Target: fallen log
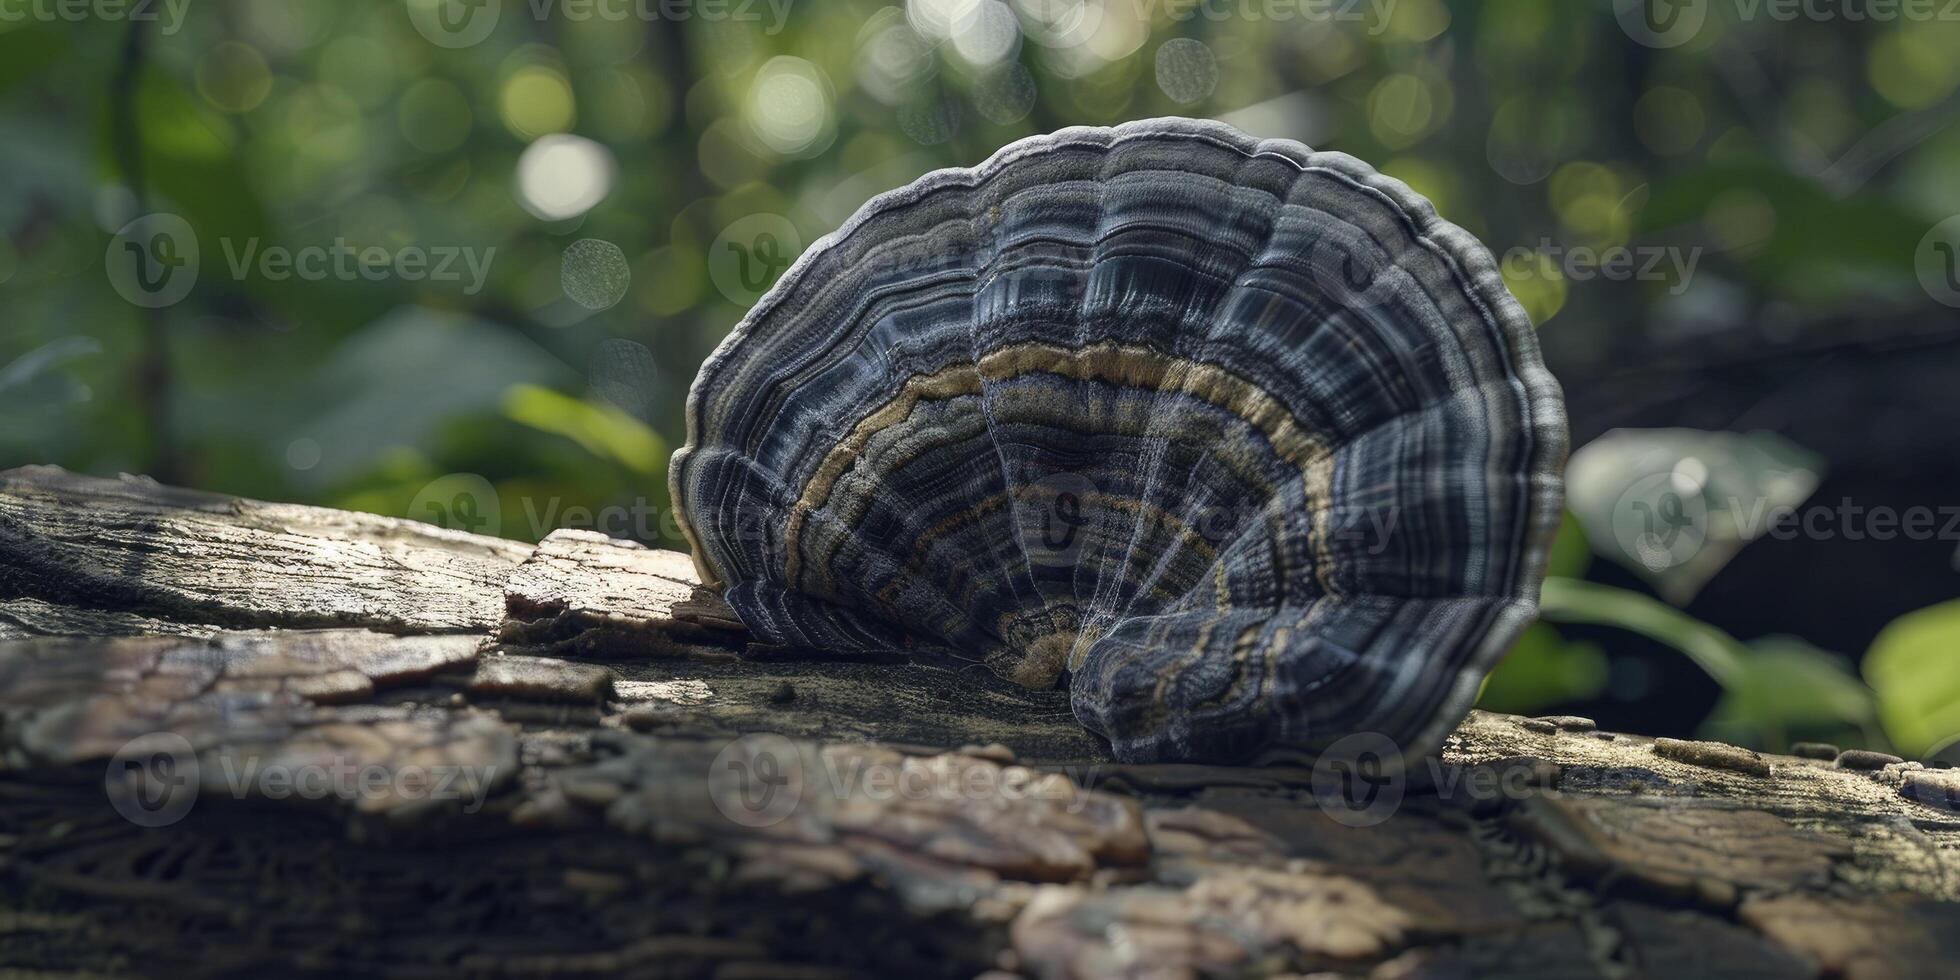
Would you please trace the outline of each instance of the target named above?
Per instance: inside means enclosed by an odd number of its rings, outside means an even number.
[[[1940,974],[1960,951],[1960,781],[1946,769],[1762,755],[1731,746],[1599,732],[1583,719],[1472,715],[1437,758],[1400,760],[1384,745],[1358,770],[1118,764],[1073,721],[1062,693],[1025,691],[977,670],[827,660],[818,652],[758,650],[682,556],[567,530],[533,548],[384,518],[245,501],[35,468],[0,475],[0,895],[0,968],[61,974],[156,975],[1113,976],[1917,977]]]

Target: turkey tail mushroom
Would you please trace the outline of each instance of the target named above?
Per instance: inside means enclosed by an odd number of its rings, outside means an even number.
[[[843,653],[946,650],[1029,687],[1068,683],[1075,715],[1126,761],[1235,761],[1317,751],[1351,732],[1381,733],[1411,755],[1433,751],[1474,702],[1481,680],[1532,616],[1560,509],[1567,437],[1559,388],[1542,364],[1532,327],[1483,246],[1404,185],[1347,155],[1246,136],[1221,123],[1162,118],[1109,128],[1073,128],[1012,143],[976,168],[937,171],[873,200],[799,258],[703,366],[688,398],[687,442],[671,463],[672,495],[701,574],[765,640]]]

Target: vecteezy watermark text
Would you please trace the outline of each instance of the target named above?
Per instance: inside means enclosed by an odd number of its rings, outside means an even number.
[[[1960,542],[1960,505],[1860,505],[1847,496],[1833,504],[1822,502],[1795,504],[1777,502],[1768,497],[1716,497],[1700,492],[1683,492],[1669,474],[1655,474],[1633,481],[1615,503],[1611,519],[1615,539],[1623,553],[1656,572],[1685,563],[1699,553],[1711,538],[1711,525],[1720,524],[1730,530],[1723,534],[1745,542],[1759,539],[1860,542],[1935,541]]]
[[[1024,302],[1067,305],[1084,300],[1090,283],[1084,271],[1094,260],[1094,247],[1049,241],[1018,234],[1014,222],[998,222],[959,243],[936,238],[895,241],[864,258],[863,274],[887,282],[982,273],[996,287],[1011,281]],[[725,298],[742,307],[755,306],[801,258],[803,237],[796,224],[780,214],[762,212],[742,217],[723,228],[710,245],[707,257],[709,277]],[[1409,284],[1408,273],[1371,237],[1351,229],[1332,228],[1314,238],[1298,266],[1330,304],[1356,312],[1398,301]],[[1188,241],[1169,247],[1185,251],[1192,262],[1202,262],[1200,242]]]
[[[436,282],[461,282],[464,295],[475,295],[484,288],[497,251],[495,246],[481,248],[453,245],[357,246],[340,237],[326,243],[297,246],[268,245],[255,236],[241,241],[228,238],[218,240],[227,271],[236,282],[255,276],[267,281],[305,280]],[[190,293],[205,265],[200,240],[188,221],[178,215],[159,211],[128,222],[110,241],[104,256],[106,273],[113,288],[128,302],[147,309],[177,304]]]
[[[1031,803],[1075,814],[1088,804],[1087,783],[1059,774],[957,754],[928,758],[908,757],[845,745],[822,747],[773,734],[750,734],[726,743],[711,761],[706,776],[709,799],[725,818],[744,827],[763,827],[778,823],[820,798],[878,803],[938,803],[956,806],[984,804],[993,806]]]
[[[871,746],[817,745],[773,734],[750,734],[723,744],[704,774],[709,797],[724,819],[746,827],[770,827],[823,800],[989,807],[1040,807],[1078,814],[1094,803],[1099,783],[1110,773],[1098,764],[1037,768],[955,752],[929,757],[904,756]],[[1326,817],[1351,828],[1377,825],[1393,817],[1412,793],[1480,805],[1520,800],[1554,786],[1559,776],[1542,764],[1523,759],[1467,766],[1448,763],[1434,754],[1418,759],[1406,756],[1398,742],[1380,733],[1366,732],[1345,736],[1316,754],[1308,784],[1315,802]]]
[[[793,0],[525,0],[534,18],[544,21],[555,14],[574,22],[596,20],[615,23],[631,20],[684,22],[697,17],[706,22],[726,21],[741,23],[766,22],[763,32],[772,36],[780,32],[786,24]]]
[[[1583,282],[1591,280],[1665,282],[1671,295],[1679,295],[1688,288],[1703,251],[1698,247],[1652,246],[1568,247],[1544,237],[1536,248],[1514,247],[1506,251],[1501,261],[1502,270],[1507,279],[1521,280],[1553,275],[1566,280]]]
[[[1960,21],[1960,0],[1730,0],[1740,20],[1762,18],[1788,23],[1800,20],[1889,23],[1902,22]]]
[[[1874,23],[1960,21],[1960,0],[1728,0],[1734,22],[1766,20],[1785,23],[1807,20],[1817,22]],[[1614,15],[1627,35],[1640,44],[1657,48],[1667,48],[1685,44],[1700,35],[1717,0],[1613,0]]]
[[[1846,496],[1833,505],[1811,504],[1802,506],[1770,505],[1760,498],[1746,505],[1741,499],[1729,501],[1735,524],[1745,537],[1767,536],[1779,540],[1842,540],[1854,541],[1927,540],[1960,541],[1960,505],[1891,507],[1886,505],[1859,506]]]
[[[1122,497],[1105,494],[1084,476],[1058,472],[1038,479],[1010,493],[1011,532],[1019,536],[1026,558],[1045,567],[1068,567],[1086,559],[1084,551],[1132,539],[1136,512]],[[673,510],[644,497],[607,505],[568,504],[562,496],[517,496],[523,532],[535,540],[559,529],[593,530],[615,537],[685,546],[687,539]],[[449,473],[424,485],[411,500],[404,517],[474,534],[505,534],[507,497],[478,473]],[[1395,545],[1399,524],[1396,506],[1329,508],[1315,523],[1316,537],[1348,553],[1379,555]],[[1175,533],[1195,535],[1209,541],[1222,541],[1271,516],[1264,502],[1152,510],[1149,517]],[[782,512],[768,507],[750,507],[715,518],[716,535],[724,542],[779,543],[783,532]]]
[[[1149,22],[1160,11],[1171,21],[1184,22],[1199,19],[1214,22],[1236,20],[1279,23],[1297,22],[1365,24],[1368,34],[1379,34],[1386,30],[1398,0],[1134,0]]]
[[[612,537],[685,544],[685,538],[671,509],[662,507],[651,499],[639,496],[625,503],[595,506],[567,504],[562,496],[539,497],[527,495],[518,498],[526,534],[536,540],[557,529],[595,530]],[[487,479],[472,473],[451,473],[426,484],[412,500],[404,516],[454,530],[494,536],[504,533],[503,497]]]
[[[299,763],[266,761],[253,754],[217,753],[215,760],[202,760],[185,737],[162,731],[129,740],[112,756],[105,773],[105,790],[114,809],[131,822],[146,827],[164,827],[183,819],[203,793],[220,792],[234,799],[337,799],[354,803],[375,800],[395,802],[463,801],[462,813],[480,811],[499,773],[496,766],[387,764],[359,760],[340,754]]]
[[[472,814],[481,808],[495,775],[495,766],[417,765],[384,765],[336,756],[329,762],[298,765],[262,765],[257,758],[238,759],[229,753],[219,759],[219,773],[225,790],[237,798],[254,797],[277,800],[289,798],[312,799],[338,798],[348,800],[383,798],[406,800],[467,800],[461,811]]]
[[[763,33],[772,37],[781,32],[786,25],[793,0],[521,0],[532,19],[541,22],[557,17],[569,22],[601,21],[611,23],[664,21],[682,23],[696,19],[706,22],[763,23]],[[481,42],[493,32],[506,6],[505,0],[406,0],[409,17],[416,30],[432,43],[445,48],[464,48]]]
[[[396,249],[379,246],[354,246],[339,237],[329,244],[302,246],[296,249],[277,245],[263,246],[256,236],[238,244],[228,238],[220,240],[232,277],[242,281],[253,271],[269,282],[296,278],[307,281],[340,280],[383,281],[392,277],[403,281],[464,282],[463,294],[476,295],[483,287],[497,250],[495,245],[481,249],[461,246],[407,246]]]
[[[167,36],[176,34],[184,21],[191,0],[0,0],[0,23],[19,23],[29,21],[78,23],[91,20],[157,23],[158,33]]]

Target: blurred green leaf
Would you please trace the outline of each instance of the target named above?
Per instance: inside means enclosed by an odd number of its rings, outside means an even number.
[[[312,370],[302,396],[286,402],[302,411],[283,418],[265,411],[249,386],[237,396],[199,402],[197,416],[204,424],[234,428],[247,438],[264,439],[280,450],[292,439],[310,439],[319,446],[320,460],[297,476],[317,486],[336,485],[374,466],[384,453],[402,446],[428,453],[445,424],[460,417],[496,414],[508,389],[520,384],[565,385],[576,383],[578,374],[514,330],[486,320],[405,307],[350,335],[325,362]]]
[[[1891,622],[1877,637],[1862,662],[1865,677],[1877,694],[1879,717],[1889,738],[1902,752],[1922,754],[1960,734],[1960,599],[1911,612]]]
[[[94,167],[87,141],[48,121],[30,118],[0,118],[0,173],[6,174],[6,180],[0,183],[0,235],[27,221],[52,198],[77,207],[85,205],[98,189],[92,173]],[[15,261],[23,263],[31,259],[24,254]],[[15,280],[5,285],[16,288],[21,284]]]
[[[1771,637],[1751,643],[1739,674],[1731,681],[1705,727],[1715,737],[1777,751],[1785,750],[1795,740],[1820,740],[1842,745],[1863,743],[1874,717],[1873,692],[1859,679],[1849,658],[1815,648],[1795,637]]]
[[[1590,562],[1591,554],[1587,535],[1575,515],[1568,509],[1563,512],[1560,526],[1557,532],[1547,558],[1547,575],[1575,579],[1582,578]]]
[[[1749,201],[1768,205],[1771,225],[1759,241],[1751,242],[1746,266],[1764,281],[1793,294],[1814,298],[1846,297],[1879,286],[1916,291],[1913,251],[1930,224],[1921,216],[1871,192],[1836,195],[1812,179],[1794,174],[1776,163],[1762,162],[1713,164],[1660,182],[1642,213],[1642,230],[1657,231],[1700,222],[1713,208],[1726,202]]]
[[[102,346],[93,337],[75,336],[52,341],[22,355],[0,368],[0,392],[19,386],[51,370],[61,363],[102,352]]]
[[[225,258],[220,244],[228,240],[236,249],[252,238],[268,238],[271,220],[242,159],[239,138],[232,123],[197,99],[172,77],[155,69],[140,76],[135,99],[144,155],[143,165],[146,181],[154,191],[152,210],[173,210],[190,222],[210,266],[219,267]],[[109,137],[110,120],[106,112],[102,119],[101,152],[116,172],[121,170],[120,162],[113,159],[115,141]]]
[[[72,46],[59,31],[45,26],[28,24],[16,27],[0,22],[0,94],[5,92],[24,81],[34,77],[61,58],[72,56]]]
[[[1553,623],[1581,623],[1626,629],[1668,645],[1686,654],[1723,687],[1729,689],[1741,681],[1751,651],[1726,633],[1653,598],[1630,591],[1572,579],[1547,578],[1541,594],[1540,617]]]
[[[536,429],[568,437],[596,455],[607,457],[643,474],[653,474],[664,466],[667,450],[664,441],[642,422],[613,405],[600,405],[534,385],[518,385],[510,389],[503,398],[504,411],[510,418]]]
[[[1603,691],[1608,675],[1607,657],[1595,644],[1568,643],[1552,628],[1539,622],[1527,628],[1486,681],[1477,705],[1487,710],[1516,714],[1534,714],[1561,703],[1591,699]]]
[[[88,400],[90,393],[87,387],[71,376],[55,373],[55,369],[64,363],[101,353],[101,344],[91,337],[70,337],[53,341],[36,348],[0,367],[0,415],[39,415]]]

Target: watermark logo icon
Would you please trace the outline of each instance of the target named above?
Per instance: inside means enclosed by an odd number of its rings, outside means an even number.
[[[1340,307],[1355,311],[1372,309],[1394,298],[1399,279],[1393,266],[1370,239],[1358,232],[1345,232],[1329,227],[1310,246],[1305,265],[1322,295],[1329,297]]]
[[[198,797],[200,785],[199,761],[192,745],[183,736],[167,732],[154,732],[137,737],[124,744],[110,759],[104,778],[106,791],[112,807],[132,824],[148,828],[158,828],[175,824],[186,816]]]
[[[501,15],[502,0],[406,0],[408,14],[417,31],[427,40],[441,47],[455,49],[469,47],[481,42],[494,30]]]
[[[1351,735],[1336,741],[1317,757],[1310,780],[1310,789],[1323,812],[1337,822],[1350,827],[1370,827],[1386,821],[1399,809],[1408,787],[1405,760],[1397,743],[1383,734],[1369,732]]]
[[[1920,241],[1915,254],[1915,272],[1922,287],[1935,301],[1947,306],[1960,308],[1960,215],[1956,215],[1939,222]]]
[[[184,299],[195,285],[200,267],[200,251],[197,237],[187,220],[176,214],[158,212],[136,218],[121,228],[111,240],[105,253],[105,268],[112,287],[131,305],[152,309],[170,306]]]
[[[718,811],[728,820],[744,827],[759,828],[777,824],[791,815],[802,801],[805,789],[805,771],[802,756],[794,742],[780,735],[750,734],[730,742],[718,752],[711,764],[708,779],[710,797]]]
[[[497,535],[501,528],[501,503],[495,487],[482,476],[471,473],[451,473],[432,481],[421,489],[412,500],[406,517],[450,529],[491,536]]]
[[[1104,17],[1104,3],[1100,0],[1018,0],[1012,7],[1018,16],[1023,34],[1038,45],[1054,48],[1066,48],[1081,44],[1096,33]]]
[[[801,252],[802,242],[795,225],[781,215],[759,212],[742,218],[725,227],[712,243],[708,260],[710,276],[720,292],[732,302],[744,307],[753,306]]]
[[[1016,514],[1024,552],[1031,565],[1050,568],[1066,568],[1078,565],[1083,550],[1093,535],[1093,526],[1099,518],[1099,490],[1093,482],[1079,474],[1067,472],[1050,473],[1020,490],[1017,495]]]
[[[1687,43],[1699,34],[1705,23],[1708,11],[1708,0],[1614,0],[1615,16],[1625,33],[1637,43],[1654,48],[1671,48]]]
[[[1614,539],[1624,554],[1651,571],[1661,571],[1685,563],[1696,555],[1707,540],[1709,527],[1707,502],[1703,489],[1705,474],[1694,460],[1685,460],[1667,472],[1650,474],[1631,482],[1616,501],[1611,514]]]

